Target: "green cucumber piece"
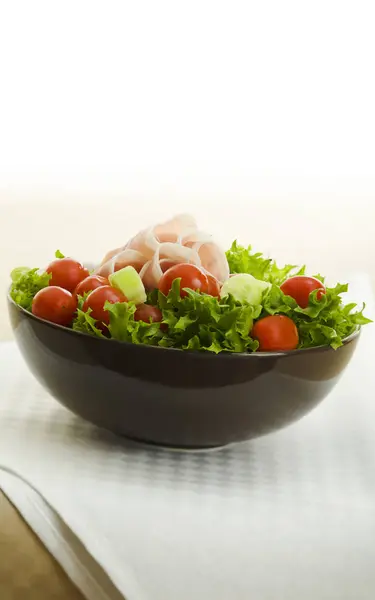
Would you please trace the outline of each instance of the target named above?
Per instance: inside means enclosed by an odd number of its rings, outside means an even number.
[[[223,285],[220,294],[222,298],[230,294],[239,302],[246,302],[253,305],[257,305],[261,303],[263,291],[271,286],[269,283],[255,278],[249,274],[236,274],[229,278]]]
[[[144,285],[137,271],[131,266],[127,266],[113,273],[108,277],[110,285],[120,290],[125,295],[128,300],[133,302],[136,304],[144,303],[147,298]]]

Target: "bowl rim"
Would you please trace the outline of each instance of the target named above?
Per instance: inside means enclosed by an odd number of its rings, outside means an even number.
[[[349,343],[359,336],[361,332],[361,326],[357,326],[357,329],[348,336],[342,340],[344,344],[335,350],[330,346],[326,345],[322,345],[305,348],[299,348],[292,350],[282,351],[248,352],[222,352],[217,354],[205,351],[187,350],[171,347],[163,347],[144,344],[132,344],[134,343],[108,338],[101,338],[87,334],[83,332],[74,330],[70,328],[41,318],[17,304],[11,296],[8,290],[7,295],[8,303],[12,305],[27,317],[35,321],[54,329],[63,331],[67,334],[75,336],[82,336],[87,339],[113,343],[130,348],[136,347],[155,351],[165,351],[193,355],[201,357],[215,357],[219,356],[227,360],[235,358],[249,359],[252,357],[258,359],[265,359],[268,357],[277,357],[301,355],[301,353],[306,353],[328,351],[335,352]]]

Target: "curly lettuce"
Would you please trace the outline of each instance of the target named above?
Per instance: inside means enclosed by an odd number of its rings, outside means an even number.
[[[230,273],[247,273],[258,279],[274,284],[279,285],[289,277],[297,275],[304,275],[305,271],[305,266],[299,267],[288,264],[280,268],[273,259],[264,257],[262,253],[253,253],[251,245],[244,247],[238,244],[237,240],[235,240],[226,254],[230,270]]]
[[[220,299],[187,289],[188,295],[182,298],[180,296],[180,280],[175,280],[167,297],[158,292],[157,303],[163,314],[163,322],[169,327],[158,345],[166,347],[179,347],[183,349],[205,350],[217,353],[222,351],[237,352],[255,351],[258,347],[258,342],[251,338],[250,333],[254,320],[259,317],[262,309],[260,305],[240,304],[231,297]]]
[[[252,339],[249,334],[254,320],[261,314],[262,306],[241,305],[235,302],[233,298],[219,299],[187,289],[188,296],[180,298],[180,280],[176,279],[173,283],[172,288],[167,296],[156,290],[149,295],[149,301],[160,308],[163,316],[162,327],[160,323],[147,323],[135,320],[134,315],[136,307],[133,303],[106,303],[105,307],[109,313],[110,323],[108,328],[111,338],[138,344],[146,344],[192,350],[202,350],[218,353],[223,351],[230,352],[238,352],[255,351],[258,346],[258,342]]]
[[[97,326],[97,322],[91,315],[92,310],[90,308],[86,311],[84,311],[80,308],[77,309],[77,314],[72,324],[72,329],[79,332],[84,333],[98,337],[105,337],[102,332]]]
[[[48,286],[51,275],[45,272],[40,273],[38,268],[31,269],[26,267],[18,267],[11,272],[11,276],[12,282],[10,290],[10,295],[14,302],[26,310],[31,311],[34,296],[42,289]]]
[[[348,290],[348,284],[338,284],[334,288],[328,287],[319,300],[317,291],[311,293],[309,297],[309,305],[305,308],[301,308],[294,299],[289,296],[284,295],[279,286],[289,277],[305,274],[305,267],[298,268],[297,266],[289,264],[279,268],[273,259],[266,258],[260,253],[253,253],[250,245],[246,248],[234,241],[231,247],[226,253],[231,273],[247,273],[272,284],[271,288],[263,293],[261,317],[277,314],[284,314],[288,316],[295,322],[299,335],[299,348],[305,348],[323,345],[329,345],[334,348],[341,346],[344,339],[354,332],[358,327],[372,321],[363,315],[364,306],[359,310],[355,310],[356,304],[344,304],[341,295]],[[318,274],[313,276],[324,283],[324,277]]]
[[[361,310],[355,311],[356,303],[344,304],[340,295],[348,290],[348,284],[337,284],[334,288],[327,287],[326,292],[318,300],[318,290],[313,291],[309,297],[309,302],[307,308],[301,308],[293,298],[284,294],[278,286],[274,285],[264,296],[262,304],[262,316],[278,314],[284,314],[291,318],[297,326],[299,337],[299,348],[305,348],[323,345],[329,345],[335,349],[342,345],[344,339],[356,331],[358,327],[372,321],[363,315],[364,303]]]

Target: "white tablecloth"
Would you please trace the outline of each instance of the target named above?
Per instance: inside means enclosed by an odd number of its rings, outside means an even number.
[[[128,600],[345,600],[372,600],[375,596],[375,383],[373,362],[374,330],[371,325],[363,331],[357,352],[341,381],[328,398],[309,416],[287,429],[260,439],[211,453],[177,453],[133,444],[84,422],[61,407],[34,381],[12,343],[0,345],[1,385],[0,414],[0,463],[8,472],[0,474],[0,484],[89,599],[113,599],[118,592],[97,582],[98,564]],[[81,543],[70,543],[70,534],[61,536],[68,547],[64,557],[57,537],[54,543],[49,536],[57,518]],[[372,288],[365,278],[357,277],[354,286],[356,296],[370,300]],[[31,504],[22,488],[26,483],[15,483],[11,471],[33,486]],[[38,520],[34,514],[48,505],[47,517]],[[79,577],[80,563],[85,565],[85,573]]]

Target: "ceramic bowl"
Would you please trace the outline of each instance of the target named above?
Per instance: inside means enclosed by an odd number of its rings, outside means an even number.
[[[287,352],[241,354],[193,352],[139,345],[92,337],[43,320],[22,309],[8,296],[9,313],[16,341],[29,368],[40,383],[63,405],[86,420],[124,436],[145,442],[182,448],[208,448],[251,439],[285,427],[304,416],[323,400],[336,384],[350,360],[358,341],[359,333],[352,334],[338,350],[323,347]]]

